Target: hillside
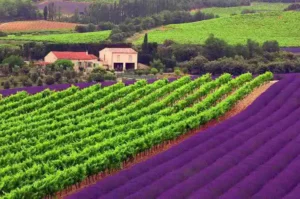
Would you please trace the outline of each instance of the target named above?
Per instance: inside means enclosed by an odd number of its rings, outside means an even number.
[[[203,44],[210,34],[213,34],[217,37],[225,40],[231,44],[245,43],[248,39],[252,39],[261,43],[268,40],[277,40],[281,46],[300,46],[300,12],[269,12],[267,13],[259,13],[243,15],[239,15],[191,23],[169,25],[149,31],[149,42],[155,42],[162,43],[166,40],[173,40],[179,43],[183,43],[187,44],[194,43]],[[143,35],[141,35],[133,42],[140,45],[143,41]]]
[[[33,32],[38,31],[36,32],[49,31],[73,31],[75,28],[77,24],[73,23],[60,22],[50,21],[40,20],[36,20],[34,21],[19,21],[4,23],[0,24],[0,31],[7,32]]]
[[[28,34],[20,36],[10,35],[7,37],[0,38],[0,40],[13,41],[43,41],[47,42],[65,44],[86,43],[98,43],[105,40],[109,37],[111,31],[98,31],[98,32],[78,33],[65,33],[59,34],[39,35],[32,35]]]
[[[201,9],[202,12],[207,13],[211,13],[217,15],[218,15],[221,17],[226,17],[230,16],[234,14],[242,14],[240,13],[244,10],[251,10],[257,12],[263,12],[278,11],[282,11],[290,5],[289,3],[266,3],[255,2],[251,3],[251,6],[247,6],[229,7],[217,7],[207,8]]]

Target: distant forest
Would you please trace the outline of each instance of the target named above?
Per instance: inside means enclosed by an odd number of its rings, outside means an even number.
[[[228,7],[244,5],[250,5],[250,0],[124,0],[114,1],[112,0],[113,3],[106,3],[96,2],[91,4],[83,13],[75,12],[72,18],[73,22],[90,23],[96,23],[108,21],[118,24],[124,22],[126,18],[144,17],[159,13],[165,10],[173,11],[180,10],[187,10],[206,7]],[[0,0],[0,21],[27,20],[42,19],[43,15],[41,11],[39,11],[32,0]],[[300,2],[300,0],[258,0],[264,2],[289,2],[291,3]],[[51,13],[55,16],[54,19],[60,18],[60,13]]]

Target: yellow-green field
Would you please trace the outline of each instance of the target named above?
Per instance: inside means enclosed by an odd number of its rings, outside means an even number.
[[[229,17],[219,18],[203,21],[191,23],[169,25],[152,30],[148,32],[149,42],[155,42],[162,43],[166,40],[173,40],[179,43],[190,44],[203,44],[210,34],[213,34],[217,37],[225,40],[231,44],[245,43],[248,38],[262,43],[268,40],[277,40],[281,46],[300,46],[300,12],[269,12],[267,13],[259,13],[243,15],[238,15]],[[140,35],[137,40],[134,41],[135,44],[141,44],[143,41],[143,35]]]
[[[21,36],[9,35],[8,37],[4,37],[0,38],[0,40],[13,41],[42,41],[54,43],[70,44],[75,43],[98,43],[105,40],[109,37],[111,31],[97,31],[99,32],[79,33],[73,33],[59,34],[39,35],[34,35],[26,34]]]
[[[252,6],[248,6],[230,7],[225,8],[221,7],[215,7],[202,9],[201,11],[205,13],[212,13],[221,17],[226,17],[230,16],[234,14],[241,14],[242,11],[246,9],[249,10],[253,10],[257,12],[263,12],[278,11],[282,11],[290,5],[287,3],[263,3],[255,2],[250,5]]]

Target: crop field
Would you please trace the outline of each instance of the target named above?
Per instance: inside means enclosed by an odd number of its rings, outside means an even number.
[[[73,23],[59,22],[49,21],[39,20],[37,21],[19,21],[11,22],[0,24],[0,31],[7,32],[14,32],[12,33],[21,32],[34,32],[53,31],[74,31],[75,28],[77,24]]]
[[[7,37],[2,37],[1,40],[12,41],[43,41],[53,43],[69,44],[82,43],[98,43],[98,42],[106,40],[109,36],[111,31],[98,31],[98,32],[78,33],[65,33],[59,34],[39,35],[33,35],[27,34],[20,36],[10,35]]]
[[[201,9],[202,12],[207,13],[212,13],[221,17],[227,17],[232,15],[233,14],[241,14],[242,11],[246,9],[248,10],[252,10],[258,12],[263,12],[278,11],[282,11],[290,5],[291,4],[285,3],[266,3],[254,2],[250,4],[252,5],[251,6],[247,6],[231,7],[224,8],[220,7],[216,7]]]
[[[300,12],[270,12],[268,13],[259,13],[244,15],[236,15],[236,16],[220,18],[197,22],[192,23],[176,24],[165,26],[165,28],[159,28],[149,31],[148,35],[149,39],[149,42],[155,42],[162,43],[166,40],[173,40],[179,43],[190,44],[192,43],[197,44],[203,44],[210,34],[213,34],[217,37],[225,40],[230,44],[246,43],[247,39],[251,39],[256,41],[262,43],[268,40],[277,40],[280,46],[290,47],[291,46],[300,46]],[[134,42],[140,45],[143,41],[143,35],[142,35]]]
[[[92,198],[110,199],[115,198],[168,198],[177,199],[181,198],[204,199],[218,198],[222,199],[245,198],[273,198],[296,199],[300,196],[300,176],[299,172],[300,160],[299,130],[300,126],[299,116],[300,112],[300,79],[292,76],[273,85],[242,113],[216,126],[198,134],[165,152],[158,155],[129,169],[107,178],[67,198],[69,199]]]
[[[102,88],[99,84],[88,87],[81,90],[74,86],[59,92],[46,90],[30,96],[25,92],[21,92],[2,99],[0,103],[1,116],[0,125],[0,197],[7,198],[29,198],[33,199],[51,195],[83,180],[89,176],[111,169],[121,168],[123,162],[133,156],[165,141],[173,139],[203,124],[224,114],[236,103],[250,93],[257,87],[272,79],[272,73],[266,73],[255,78],[251,74],[247,73],[233,79],[230,74],[224,74],[213,81],[209,73],[192,81],[188,75],[171,82],[163,79],[150,84],[145,80],[138,81],[132,85],[126,86],[122,83]]]

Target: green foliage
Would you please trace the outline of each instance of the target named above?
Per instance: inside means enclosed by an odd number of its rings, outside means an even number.
[[[252,1],[251,6],[246,6],[226,7],[213,7],[201,9],[202,12],[207,13],[211,13],[217,15],[218,15],[221,17],[227,17],[238,14],[242,13],[242,11],[246,9],[251,11],[260,12],[265,12],[282,11],[290,5],[287,3],[267,3],[257,2],[253,2]]]
[[[148,38],[149,42],[163,43],[166,39],[174,41],[181,44],[204,44],[206,39],[208,38],[210,34],[214,34],[218,38],[223,39],[231,45],[236,44],[244,43],[249,39],[259,42],[261,44],[266,41],[271,40],[277,40],[280,46],[298,46],[299,44],[298,38],[300,37],[299,24],[300,12],[272,12],[268,13],[259,13],[248,15],[238,15],[230,17],[214,19],[199,22],[180,24],[175,24],[166,26],[162,29],[156,29],[148,32]],[[138,44],[142,44],[144,38],[141,37],[134,43]]]
[[[12,70],[15,66],[19,66],[20,67],[24,66],[25,62],[24,61],[21,57],[14,55],[12,55],[6,58],[2,61],[3,64],[7,64],[10,68]]]
[[[154,75],[155,75],[159,72],[157,68],[151,68],[150,73]]]
[[[35,72],[31,73],[30,74],[30,78],[33,83],[36,83],[39,77],[39,74]]]
[[[51,85],[55,83],[55,79],[51,76],[50,75],[46,76],[45,81],[45,82],[47,85]]]
[[[158,59],[154,59],[150,64],[152,68],[156,68],[159,72],[163,71],[165,69],[165,65],[161,62],[162,61]]]
[[[262,47],[264,51],[269,52],[279,52],[280,50],[279,43],[276,41],[267,41],[265,42],[264,42]]]
[[[73,70],[73,66],[74,66],[73,62],[69,60],[65,60],[61,59],[62,60],[58,60],[54,62],[54,65],[60,70]]]
[[[37,82],[37,86],[43,86],[43,82],[41,78],[38,78]]]
[[[5,81],[3,85],[4,89],[9,89],[10,87],[10,82],[9,81]]]

